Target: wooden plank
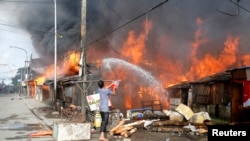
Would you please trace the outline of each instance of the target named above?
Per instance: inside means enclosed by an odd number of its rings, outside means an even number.
[[[114,135],[114,132],[125,123],[125,119],[122,119],[117,125],[110,130],[110,135]]]

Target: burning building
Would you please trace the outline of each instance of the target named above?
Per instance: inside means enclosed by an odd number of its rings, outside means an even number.
[[[247,9],[250,9],[248,1],[240,1],[212,0],[201,1],[197,0],[183,1],[180,0],[174,1],[163,0],[111,1],[87,0],[86,11],[86,58],[87,64],[93,64],[98,70],[98,74],[94,73],[89,79],[117,80],[121,80],[118,96],[112,97],[113,105],[119,108],[124,109],[136,108],[141,107],[141,102],[149,100],[161,100],[164,108],[169,108],[168,95],[166,88],[177,83],[196,80],[232,68],[250,65],[250,51],[248,38],[250,33],[248,30],[249,16]],[[33,46],[46,62],[53,64],[54,50],[54,9],[52,1],[46,1],[42,2],[31,2],[28,6],[24,6],[19,18],[20,25],[30,34],[33,41]],[[69,51],[80,51],[80,42],[81,38],[80,34],[81,28],[81,17],[81,0],[76,0],[72,1],[66,0],[60,0],[58,3],[58,15],[56,15],[58,22],[58,60],[62,62]],[[53,75],[49,75],[44,79],[49,80],[53,79]],[[88,92],[93,94],[94,89]],[[62,76],[67,76],[65,71]],[[66,67],[59,67],[59,70]]]

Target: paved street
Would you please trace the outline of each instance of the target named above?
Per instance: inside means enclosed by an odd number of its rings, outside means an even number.
[[[51,135],[39,137],[31,137],[30,134],[40,131],[45,130],[52,130],[54,122],[65,120],[61,118],[59,114],[51,114],[54,112],[53,108],[42,102],[36,100],[32,98],[20,97],[16,95],[3,95],[3,93],[0,97],[1,106],[0,109],[0,141],[56,141]],[[184,133],[183,134],[173,133],[155,132],[139,129],[129,138],[124,138],[116,136],[111,136],[107,134],[109,141],[207,141],[207,135],[198,135],[200,136]],[[98,128],[95,133],[91,134],[91,139],[88,141],[99,141],[99,133]]]
[[[31,134],[42,130],[47,130],[48,128],[43,121],[36,116],[32,111],[32,109],[25,100],[24,100],[16,95],[12,94],[11,95],[7,95],[1,94],[0,97],[0,104],[1,102],[0,111],[0,140],[3,141],[17,141],[15,140],[22,141],[53,141],[53,140],[52,136],[36,137],[30,137]]]

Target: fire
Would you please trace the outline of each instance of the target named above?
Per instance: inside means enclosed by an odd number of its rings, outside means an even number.
[[[143,84],[145,80],[140,80],[137,75],[136,72],[127,71],[122,64],[118,64],[112,68],[112,73],[108,72],[103,72],[102,76],[107,79],[119,79],[127,83],[123,83],[124,94],[125,108],[128,109],[134,107],[140,107],[141,101],[157,100],[162,99],[162,100],[165,98],[160,98],[160,95],[162,95],[162,91],[159,92],[160,88],[157,86],[151,86]],[[136,35],[134,31],[130,31],[127,38],[123,44],[121,51],[122,56],[126,56],[124,57],[129,59],[133,65],[137,65],[142,64],[146,66],[147,67],[155,67],[152,65],[156,64],[145,59],[145,54],[149,54],[147,52],[147,48],[146,43],[148,36],[152,28],[152,22],[150,21],[146,21],[142,29],[143,29],[140,34]],[[93,53],[91,54],[95,54],[97,53]],[[137,102],[134,101],[136,100]]]
[[[209,40],[203,35],[206,34],[202,32],[201,24],[203,23],[200,18],[197,18],[197,23],[199,27],[197,31],[195,33],[195,41],[191,44],[193,48],[191,55],[191,60],[192,62],[191,67],[189,71],[186,76],[187,76],[188,80],[193,80],[210,75],[216,73],[223,71],[227,68],[232,65],[236,62],[236,58],[237,50],[239,42],[239,37],[235,37],[235,38],[229,35],[226,40],[224,44],[225,45],[223,50],[219,53],[218,57],[214,56],[210,54],[206,54],[205,53],[204,58],[197,58],[197,53],[200,46],[209,42]]]
[[[45,76],[41,76],[35,79],[35,81],[36,81],[38,85],[40,85],[44,83],[46,79]]]
[[[146,54],[146,49],[145,51],[146,44],[145,42],[147,38],[148,30],[149,32],[152,28],[152,22],[150,21],[146,21],[144,24],[142,33],[137,37],[136,38],[135,31],[131,31],[129,32],[127,40],[124,43],[122,49],[122,55],[128,58],[132,59],[132,61],[134,64],[138,64],[139,62],[143,60],[143,55]]]
[[[223,40],[221,42],[221,50],[215,55],[208,52],[208,53],[201,54],[201,50],[212,42],[206,36],[206,30],[203,25],[205,21],[199,17],[196,20],[197,28],[193,35],[193,41],[185,44],[186,47],[189,52],[185,52],[185,58],[180,58],[183,56],[170,56],[164,55],[172,53],[164,53],[170,46],[176,42],[175,38],[170,35],[165,34],[161,36],[155,46],[150,46],[147,43],[149,34],[153,28],[153,21],[144,21],[141,32],[136,32],[133,30],[129,31],[126,39],[125,39],[119,52],[130,63],[141,67],[146,70],[151,70],[149,71],[161,84],[165,88],[171,85],[194,80],[224,71],[228,68],[250,64],[250,55],[246,54],[246,55],[237,56],[240,39],[240,37],[236,37],[229,35]],[[124,82],[121,86],[123,90],[125,108],[129,109],[132,108],[136,108],[141,106],[139,101],[148,100],[159,100],[164,101],[165,107],[168,107],[167,99],[167,95],[162,91],[157,90],[157,87],[142,85],[143,81],[138,78],[136,73],[128,71],[122,64],[118,64],[112,68],[112,70],[102,72],[102,77],[105,79],[118,79]],[[106,57],[105,54],[109,52],[106,50],[99,51],[96,46],[92,46],[87,53],[88,60],[94,60],[100,64],[101,60]],[[188,60],[189,64],[184,64],[182,59]],[[155,48],[153,53],[148,50]]]
[[[221,72],[225,70],[228,67],[232,65],[236,62],[236,56],[239,38],[238,37],[234,38],[230,36],[229,36],[225,44],[224,50],[220,53],[218,57],[215,57],[210,54],[206,54],[204,57],[204,58],[199,59],[199,61],[194,61],[192,65],[192,69],[189,72],[189,79],[194,81],[195,77],[199,78],[214,74],[215,73]],[[198,60],[197,58],[194,59]]]
[[[240,59],[242,62],[242,64],[246,66],[250,64],[250,55],[242,55]]]
[[[72,75],[78,74],[79,72],[80,54],[78,53],[73,52],[69,52],[68,55],[68,57],[63,61],[63,65],[62,65],[64,69],[64,72],[61,72],[61,74]]]
[[[156,44],[148,44],[149,39],[148,38],[153,28],[153,21],[147,21],[143,23],[142,29],[139,33],[132,30],[128,32],[127,37],[124,41],[119,51],[124,60],[131,64],[133,71],[122,63],[118,63],[110,69],[102,70],[102,79],[113,80],[121,80],[121,86],[120,84],[122,96],[116,99],[116,102],[123,103],[126,109],[141,107],[141,102],[151,100],[161,100],[164,108],[168,108],[168,97],[165,88],[171,85],[182,82],[191,81],[223,71],[228,68],[250,64],[250,55],[245,55],[237,56],[240,39],[240,37],[229,35],[222,41],[220,46],[222,49],[216,52],[216,55],[208,52],[200,52],[212,42],[206,36],[206,29],[204,29],[203,25],[205,22],[199,16],[196,20],[197,29],[193,34],[193,40],[180,45],[186,46],[185,51],[177,47],[173,51],[171,47],[174,43],[179,41],[174,40],[175,38],[170,35],[165,34],[158,38]],[[77,74],[79,70],[80,53],[70,52],[65,60],[57,66],[58,76],[64,76]],[[101,68],[103,59],[113,56],[113,52],[106,46],[102,46],[102,48],[92,45],[87,51],[87,63],[94,63]],[[54,67],[53,65],[48,67],[48,69],[43,76],[36,79],[39,82],[44,82],[46,79],[53,78]],[[175,51],[179,51],[186,55],[178,56],[177,57],[171,54]],[[135,66],[144,71],[142,76],[142,72],[136,71]],[[187,60],[188,64],[182,63]],[[155,77],[147,77],[150,75]]]
[[[67,76],[74,75],[78,74],[79,70],[80,53],[78,52],[68,52],[66,58],[62,61],[58,62],[57,69],[57,77]],[[38,84],[42,84],[48,79],[53,79],[54,77],[54,65],[52,64],[53,65],[48,66],[44,74],[43,74],[35,79],[35,80],[37,83]]]

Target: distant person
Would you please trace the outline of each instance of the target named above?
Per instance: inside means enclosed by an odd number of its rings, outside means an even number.
[[[104,81],[100,80],[98,83],[99,89],[97,91],[100,95],[100,106],[99,108],[102,120],[100,130],[100,138],[99,136],[100,141],[107,141],[106,137],[105,136],[106,128],[108,123],[109,117],[109,96],[111,95],[115,95],[115,89],[117,88],[112,88],[111,90],[112,83],[110,86],[104,87]]]

